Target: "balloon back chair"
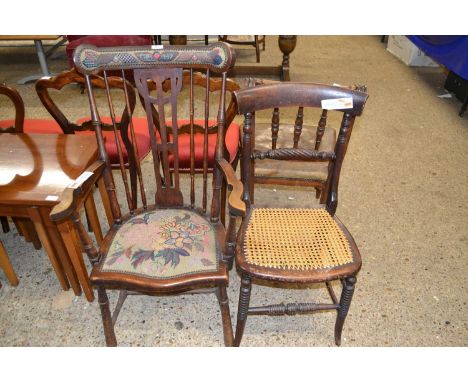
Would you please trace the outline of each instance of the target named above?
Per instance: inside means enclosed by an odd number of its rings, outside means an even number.
[[[93,245],[75,210],[90,191],[89,187],[100,174],[98,170],[83,185],[70,193],[68,201],[57,205],[50,217],[55,220],[70,218],[76,228],[93,267],[90,277],[91,284],[97,289],[107,346],[117,344],[114,325],[123,303],[129,294],[168,295],[198,291],[215,292],[221,311],[225,345],[233,345],[233,336],[226,287],[228,283],[227,257],[232,256],[236,239],[236,219],[246,211],[241,199],[242,185],[234,176],[234,171],[226,157],[223,144],[225,137],[227,72],[236,59],[228,44],[219,42],[213,45],[192,47],[183,46],[153,47],[98,48],[88,45],[78,47],[73,55],[76,69],[84,74],[86,87],[90,100],[91,114],[100,150],[101,160],[107,164],[102,171],[114,217],[114,222],[98,249]],[[102,71],[106,82],[108,70],[121,70],[123,79],[128,71],[132,72],[139,94],[143,98],[151,144],[151,162],[143,172],[138,162],[138,171],[146,177],[139,177],[142,204],[139,208],[132,203],[127,182],[123,181],[124,193],[117,190],[108,161],[101,128],[100,113],[96,106],[92,75]],[[195,70],[204,70],[207,82],[213,74],[221,75],[221,90],[218,94],[216,104],[218,137],[211,185],[196,202],[195,179],[207,172],[206,165],[201,175],[195,171],[195,115],[200,112],[205,125],[210,116],[210,92],[199,109],[193,97]],[[174,126],[179,126],[179,116],[177,112],[178,97],[185,86],[189,86],[189,98],[184,100],[189,111],[190,139],[190,174],[180,174],[178,130],[174,129],[169,133],[165,122],[168,118]],[[230,191],[228,205],[230,216],[227,228],[220,222],[221,190],[225,181]],[[119,300],[111,316],[107,294],[108,289],[119,290]],[[157,108],[160,128],[158,139],[154,125],[152,105]],[[200,201],[211,196],[211,209],[200,208]],[[163,90],[165,81],[171,81],[171,90],[169,94]],[[120,206],[126,202],[130,213],[123,215]],[[188,85],[184,81],[184,69],[189,70],[190,78]],[[208,160],[207,150],[203,150],[203,162]],[[154,198],[154,202],[147,202],[150,193]]]
[[[122,154],[124,168],[129,169],[132,197],[135,205],[138,193],[137,188],[137,171],[136,162],[142,161],[150,151],[150,141],[145,118],[132,118],[133,128],[130,132],[128,115],[133,114],[136,103],[136,96],[134,88],[128,81],[124,81],[121,77],[111,76],[105,81],[103,77],[96,75],[90,77],[95,88],[107,93],[113,91],[120,93],[119,104],[115,106],[114,113],[120,112],[115,118],[118,133],[114,133],[111,116],[107,115],[101,117],[101,127],[105,140],[105,145],[109,158],[111,166],[118,170],[121,166],[120,160],[117,150],[117,141]],[[74,69],[63,72],[54,77],[44,77],[36,82],[36,91],[41,102],[60,127],[62,132],[66,134],[94,134],[91,116],[83,116],[72,122],[64,109],[68,106],[60,103],[63,97],[58,94],[72,85],[79,85],[84,86],[85,77]],[[136,140],[136,145],[134,150],[131,140]],[[102,102],[107,104],[107,99],[103,97]],[[75,97],[69,102],[77,102]],[[124,101],[128,97],[128,104]],[[130,108],[128,113],[126,107]]]
[[[235,340],[235,345],[239,346],[244,332],[247,316],[256,314],[283,315],[303,314],[321,310],[336,310],[335,343],[340,346],[342,328],[350,305],[357,274],[361,266],[361,258],[357,247],[350,233],[335,215],[338,199],[338,186],[342,164],[356,117],[361,115],[368,96],[362,87],[358,90],[323,85],[296,83],[279,83],[244,89],[235,93],[239,113],[244,115],[243,142],[241,157],[241,174],[244,187],[243,199],[247,211],[240,230],[235,259],[237,269],[241,276],[241,283]],[[277,161],[283,169],[287,168],[286,161],[295,161],[324,164],[326,171],[326,183],[330,186],[325,204],[314,208],[294,208],[286,206],[260,207],[253,203],[255,164],[264,160]],[[316,144],[315,134],[300,134],[306,128],[296,121],[295,128],[291,131],[290,144],[284,147],[257,148],[257,139],[262,133],[255,122],[256,114],[263,110],[272,109],[277,112],[278,107],[290,107],[299,108],[299,116],[315,108],[319,113],[328,110],[342,115],[338,137],[333,149],[326,151]],[[325,283],[332,301],[328,304],[314,303],[294,303],[249,307],[253,282],[286,288],[310,287],[314,283]],[[341,280],[343,287],[340,301],[336,296],[330,283],[334,280]]]
[[[35,132],[34,128],[39,125],[44,125],[48,121],[37,119],[25,119],[25,107],[22,97],[16,89],[5,84],[0,84],[0,95],[8,98],[13,107],[8,109],[14,110],[14,118],[10,119],[4,119],[0,120],[0,133],[23,133]],[[29,219],[16,217],[12,219],[20,235],[24,237],[26,241],[34,243],[33,244],[36,250],[41,248],[41,243],[33,224]],[[3,232],[7,233],[10,229],[7,216],[0,216],[0,220]],[[3,263],[7,266],[7,262]]]

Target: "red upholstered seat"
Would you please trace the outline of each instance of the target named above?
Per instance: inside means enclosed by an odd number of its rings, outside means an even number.
[[[140,161],[146,157],[150,150],[150,139],[147,124],[147,118],[133,118],[133,123],[138,150],[139,158]],[[105,139],[105,145],[111,164],[119,164],[119,159],[113,131],[103,131],[103,135]],[[120,144],[124,161],[127,165],[128,161],[128,157],[126,149],[121,139]],[[111,117],[101,117],[102,123],[111,124]],[[91,117],[85,117],[76,121],[77,124],[81,124],[91,119]],[[77,131],[76,134],[94,134],[94,131],[88,131]]]
[[[190,133],[178,134],[179,166],[180,169],[190,169]],[[239,125],[235,123],[231,123],[231,125],[227,128],[225,140],[229,155],[230,162],[233,162],[237,154],[239,143]],[[194,134],[195,146],[195,169],[203,169],[203,150],[204,134],[198,133]],[[217,134],[208,134],[208,168],[212,169],[214,161]],[[178,120],[179,127],[190,123],[190,120]],[[194,120],[194,123],[201,126],[204,126],[204,120]],[[209,126],[215,125],[217,121],[209,121]],[[169,158],[171,166],[173,163],[173,157]],[[167,121],[168,126],[171,126],[171,122]]]
[[[45,134],[49,133],[58,134],[64,133],[56,121],[52,119],[25,119],[23,126],[23,132],[33,134],[37,133],[38,134]],[[3,128],[14,125],[14,119],[8,120],[0,120],[0,128]]]

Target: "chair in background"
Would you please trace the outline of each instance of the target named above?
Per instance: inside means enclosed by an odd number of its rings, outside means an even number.
[[[33,120],[25,119],[25,110],[24,103],[20,94],[16,89],[5,84],[0,84],[0,95],[6,96],[10,100],[13,105],[12,110],[14,110],[14,118],[10,119],[0,120],[0,133],[20,133],[27,132],[31,127],[36,125],[36,121],[41,121],[39,124],[42,124],[42,120]],[[25,218],[12,218],[19,234],[24,237],[27,242],[32,242],[35,249],[41,249],[41,243],[34,227],[34,226],[30,220]],[[0,220],[3,232],[6,233],[10,230],[7,217],[1,215]]]
[[[241,283],[235,340],[235,345],[239,346],[244,332],[247,316],[256,314],[283,315],[303,314],[320,310],[337,310],[335,329],[335,343],[340,346],[342,328],[349,309],[356,281],[356,276],[361,266],[361,258],[357,247],[350,233],[335,215],[338,201],[338,186],[341,168],[356,117],[361,115],[368,95],[362,91],[323,85],[292,83],[282,83],[249,88],[235,93],[238,110],[245,118],[241,159],[242,182],[244,186],[243,200],[247,208],[246,216],[241,227],[235,260],[237,269],[241,276]],[[267,160],[283,161],[323,162],[328,170],[326,182],[329,186],[326,203],[318,208],[256,207],[251,198],[255,184],[253,177],[255,163]],[[325,151],[321,145],[317,150],[313,138],[309,145],[295,144],[299,138],[304,139],[299,128],[294,129],[292,143],[288,147],[259,149],[256,144],[259,132],[255,120],[256,113],[262,110],[283,107],[298,107],[301,113],[309,109],[321,109],[322,105],[328,109],[339,109],[335,112],[342,114],[341,124],[334,150]],[[250,296],[253,282],[286,288],[306,287],[316,283],[325,283],[332,300],[332,304],[312,303],[294,303],[249,307]],[[343,287],[340,301],[336,296],[331,284],[332,280],[341,280]],[[344,104],[336,99],[346,100]]]
[[[266,36],[259,37],[258,35],[221,35],[218,40],[225,42],[235,45],[247,45],[255,47],[256,53],[256,62],[259,63],[260,61],[260,44],[262,44],[262,50],[265,51],[265,40]]]
[[[124,106],[121,113],[116,119],[118,134],[114,133],[111,117],[105,115],[101,118],[103,134],[105,138],[105,145],[109,158],[111,166],[116,169],[120,168],[120,159],[116,148],[119,147],[122,152],[124,167],[129,169],[132,195],[136,204],[137,193],[137,171],[136,162],[142,161],[150,151],[150,142],[146,118],[133,118],[132,123],[135,128],[130,131],[134,134],[129,136],[129,113],[133,114],[136,102],[135,90],[129,82],[125,82],[121,77],[109,77],[107,82],[101,77],[92,75],[91,80],[96,88],[106,90],[106,86],[120,92],[121,104],[125,105],[125,98],[128,98],[128,104],[129,110]],[[43,78],[36,82],[36,91],[43,105],[61,128],[60,132],[67,134],[94,134],[94,129],[90,115],[73,122],[68,119],[51,96],[50,90],[61,91],[68,85],[72,84],[85,85],[85,77],[73,69],[50,78]],[[131,141],[136,141],[136,148],[134,149]],[[120,145],[115,145],[118,140]],[[82,100],[87,103],[88,99]]]
[[[97,290],[107,345],[116,345],[114,325],[122,305],[129,294],[168,295],[188,292],[192,290],[214,292],[218,298],[222,319],[225,345],[232,345],[233,338],[226,287],[228,283],[228,272],[225,260],[226,252],[233,252],[236,236],[236,218],[245,212],[243,203],[239,197],[242,187],[235,178],[233,169],[224,157],[225,115],[227,72],[234,62],[234,56],[229,46],[223,42],[206,46],[156,49],[151,47],[102,48],[83,46],[75,51],[74,61],[79,71],[85,74],[85,82],[90,99],[91,113],[103,162],[107,159],[91,73],[102,71],[113,70],[131,71],[140,94],[143,98],[148,122],[153,162],[149,170],[154,172],[140,188],[142,207],[132,205],[128,184],[124,182],[125,192],[120,204],[110,168],[106,166],[102,172],[113,210],[114,222],[98,249],[93,246],[76,210],[82,203],[94,181],[93,176],[53,210],[51,216],[53,220],[71,219],[78,232],[93,267],[90,277],[91,283]],[[195,206],[195,155],[194,108],[201,106],[193,100],[194,69],[206,71],[208,79],[214,73],[221,75],[221,90],[217,97],[218,136],[211,194],[211,209],[207,214]],[[170,115],[172,126],[180,125],[177,110],[177,102],[186,102],[190,112],[190,174],[185,178],[190,184],[187,191],[189,199],[185,205],[182,191],[178,145],[178,130],[174,129],[170,136],[166,128],[166,110]],[[220,222],[221,194],[223,177],[231,189],[229,208],[230,214],[229,224],[226,229]],[[183,69],[189,69],[191,74],[189,99],[178,100],[183,85]],[[107,289],[119,290],[119,298],[113,316],[110,312]],[[152,105],[156,106],[158,113],[161,139],[158,144],[154,128]],[[201,107],[205,112],[203,126],[207,125],[209,117],[210,94],[208,91]],[[146,191],[155,185],[154,203],[147,204]],[[127,201],[130,213],[122,217],[120,206]],[[170,95],[164,94],[163,85],[168,79],[171,83]],[[155,91],[150,90],[149,80],[155,83]],[[205,148],[203,161],[207,161],[208,152]],[[206,190],[201,199],[208,198]],[[127,110],[133,109],[127,105]]]
[[[150,35],[66,35],[68,42],[66,48],[66,52],[68,61],[70,68],[74,68],[73,57],[73,52],[79,45],[88,44],[99,47],[135,46],[150,45],[153,43],[153,37]]]
[[[337,137],[336,130],[333,125],[328,123],[328,109],[321,109],[319,115],[304,115],[304,108],[299,106],[294,118],[283,118],[282,108],[276,106],[272,111],[271,123],[256,122],[256,149],[263,150],[282,148],[304,148],[325,151],[335,151]],[[310,162],[298,160],[287,163],[266,159],[253,164],[254,176],[252,180],[256,183],[274,185],[314,187],[316,191],[316,198],[320,200],[323,205],[327,200],[329,188],[329,177],[328,164],[323,162]],[[276,81],[253,78],[246,78],[246,87],[253,87],[263,85],[271,85],[281,83]],[[347,88],[367,92],[366,88],[354,85]],[[318,119],[318,123],[312,125],[306,121],[311,121],[314,117]],[[252,189],[251,200],[254,203],[254,189]],[[292,114],[289,109],[284,115]]]
[[[218,124],[216,120],[216,115],[210,116],[208,120],[203,119],[204,110],[198,110],[199,114],[194,116],[194,168],[196,173],[212,173],[215,161],[215,149],[218,133]],[[225,159],[236,169],[239,157],[240,141],[240,128],[238,124],[233,122],[236,115],[236,107],[233,96],[234,92],[240,89],[239,84],[228,78],[225,82],[225,88],[227,96],[226,102],[227,106],[225,124],[226,128],[223,149]],[[193,81],[193,93],[194,103],[203,101],[209,94],[209,98],[216,100],[216,93],[220,92],[224,83],[220,78],[207,77],[204,73],[192,72],[185,70],[183,74],[183,82],[185,89],[189,92],[191,77]],[[191,147],[191,137],[190,132],[191,126],[189,118],[178,118],[178,135],[179,173],[190,173]],[[161,140],[160,118],[155,106],[152,104],[152,117],[157,133],[156,139],[159,144]],[[172,122],[169,118],[165,123],[170,140],[173,134],[172,129]],[[162,88],[165,93],[171,93],[171,81],[165,81]],[[155,83],[149,82],[150,91],[155,91]],[[223,202],[221,216],[224,223],[225,210]],[[169,156],[171,171],[173,171],[173,157]],[[203,185],[206,193],[207,181],[205,176]],[[222,200],[225,201],[225,187],[222,191]],[[217,110],[217,105],[207,105],[213,109]],[[203,209],[206,210],[206,200],[203,200]],[[140,97],[142,103],[144,108],[144,98]],[[207,153],[203,152],[206,148]]]

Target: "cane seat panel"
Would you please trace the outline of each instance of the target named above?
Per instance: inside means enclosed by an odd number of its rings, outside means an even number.
[[[243,254],[247,263],[258,266],[277,269],[306,271],[311,270],[327,270],[355,262],[349,241],[333,217],[324,209],[288,208],[254,208],[248,221],[243,242]]]

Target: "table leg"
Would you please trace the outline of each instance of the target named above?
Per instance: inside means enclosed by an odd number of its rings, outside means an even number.
[[[100,178],[97,183],[98,183],[98,187],[101,197],[105,212],[108,221],[109,227],[113,227],[114,221],[112,211],[109,198],[107,193],[105,184],[102,176]]]
[[[42,73],[42,74],[38,75],[34,75],[28,76],[22,79],[17,82],[19,84],[25,84],[29,82],[35,81],[43,77],[44,76],[49,76],[51,75],[48,68],[47,62],[46,55],[43,48],[42,41],[40,40],[34,40],[35,47]]]
[[[36,49],[38,57],[42,72],[44,76],[50,76],[50,74],[47,63],[46,57],[41,40],[34,40],[34,42]]]
[[[96,208],[92,192],[91,192],[85,202],[85,208],[87,212],[88,221],[95,236],[98,245],[100,245],[103,239],[102,231],[101,228]]]
[[[33,222],[39,237],[42,243],[56,274],[60,284],[63,290],[70,290],[70,285],[66,276],[61,262],[57,257],[51,241],[47,233],[43,224],[41,216],[37,208],[30,208],[29,211],[31,219]]]
[[[293,35],[280,35],[278,39],[279,48],[283,54],[283,60],[281,66],[282,71],[281,76],[282,81],[290,81],[289,68],[289,56],[296,47],[297,40],[297,36]]]
[[[68,253],[71,261],[75,270],[83,291],[88,302],[92,302],[94,299],[94,295],[87,269],[82,254],[81,249],[78,243],[78,239],[73,227],[70,222],[66,221],[58,224],[58,229]]]

